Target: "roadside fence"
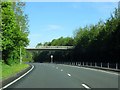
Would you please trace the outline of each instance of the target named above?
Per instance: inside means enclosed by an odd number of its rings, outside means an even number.
[[[96,68],[108,70],[111,70],[114,71],[112,70],[116,71],[120,71],[120,67],[118,63],[113,63],[107,62],[109,63],[101,62],[54,62],[57,64],[62,64],[71,65],[83,67],[87,67]]]

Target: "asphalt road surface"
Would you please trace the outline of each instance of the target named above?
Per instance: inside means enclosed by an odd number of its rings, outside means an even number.
[[[33,64],[35,68],[28,74],[24,77],[15,83],[8,87],[9,88],[84,88],[86,90],[86,89],[99,88],[118,88],[118,74],[116,73],[105,71],[93,69],[86,68],[74,66],[58,64],[54,64],[40,63],[32,63],[32,66]]]

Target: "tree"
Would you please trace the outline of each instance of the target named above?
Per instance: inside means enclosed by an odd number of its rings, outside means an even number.
[[[40,46],[44,46],[43,45],[42,43],[38,43],[36,46],[36,48]]]
[[[74,51],[66,52],[60,51],[56,51],[52,54],[56,55],[54,56],[55,60],[60,62],[63,61],[79,61],[96,62],[111,62],[115,63],[119,61],[117,60],[120,60],[120,8],[117,9],[116,8],[113,14],[111,14],[110,18],[108,18],[105,22],[101,21],[94,25],[90,25],[83,28],[80,28],[76,30],[75,29],[74,38],[68,37],[61,37],[57,39],[54,39],[50,42],[45,42],[45,44],[43,45],[56,46],[74,46],[76,47],[72,50]],[[45,54],[43,55],[48,55],[45,57],[49,57],[49,55]]]
[[[60,50],[62,51],[55,51],[51,52],[47,51],[41,51],[37,53],[34,52],[33,54],[34,58],[34,61],[37,62],[47,62],[45,61],[50,62],[50,56],[51,54],[54,55],[54,62],[60,62],[61,60],[64,61],[69,61],[71,56],[73,56],[70,54],[73,54],[69,51],[64,51]],[[74,44],[74,39],[70,37],[61,37],[57,39],[54,39],[50,42],[45,42],[43,45],[44,46],[73,46]],[[38,47],[42,45],[42,44],[40,43],[38,43],[36,47]]]
[[[25,51],[24,47],[28,45],[29,41],[27,37],[28,35],[28,31],[27,27],[28,22],[26,18],[26,15],[23,14],[23,11],[21,7],[18,7],[21,5],[16,5],[20,3],[18,2],[14,3],[10,2],[2,2],[1,5],[1,14],[2,18],[1,22],[2,22],[1,24],[2,28],[1,26],[2,34],[2,58],[7,64],[14,63],[12,62],[17,63],[19,60],[19,51],[21,47],[22,49],[22,53],[25,53]],[[18,8],[19,8],[20,11],[14,10]],[[14,9],[13,7],[14,5]],[[21,22],[21,26],[20,24]],[[22,13],[19,13],[20,12]]]
[[[101,60],[103,62],[116,62],[120,59],[119,55],[120,51],[120,29],[119,31],[120,25],[120,19],[119,17],[120,13],[119,9],[115,9],[115,11],[112,16],[105,21],[107,22],[103,22],[101,21],[97,23],[99,24],[87,26],[85,28],[81,28],[77,30],[76,30],[74,39],[75,39],[76,46],[74,50],[74,55],[75,59],[81,58],[81,59],[85,61],[85,60],[89,61],[93,60],[97,62],[99,62]]]

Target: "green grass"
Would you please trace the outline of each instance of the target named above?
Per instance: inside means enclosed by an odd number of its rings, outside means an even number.
[[[0,80],[3,80],[8,78],[12,76],[17,74],[19,72],[27,68],[29,65],[25,64],[15,64],[11,66],[7,65],[3,63],[0,63]]]

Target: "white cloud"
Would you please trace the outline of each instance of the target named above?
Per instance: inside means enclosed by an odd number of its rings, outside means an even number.
[[[48,25],[48,30],[60,30],[62,27],[59,25]]]

